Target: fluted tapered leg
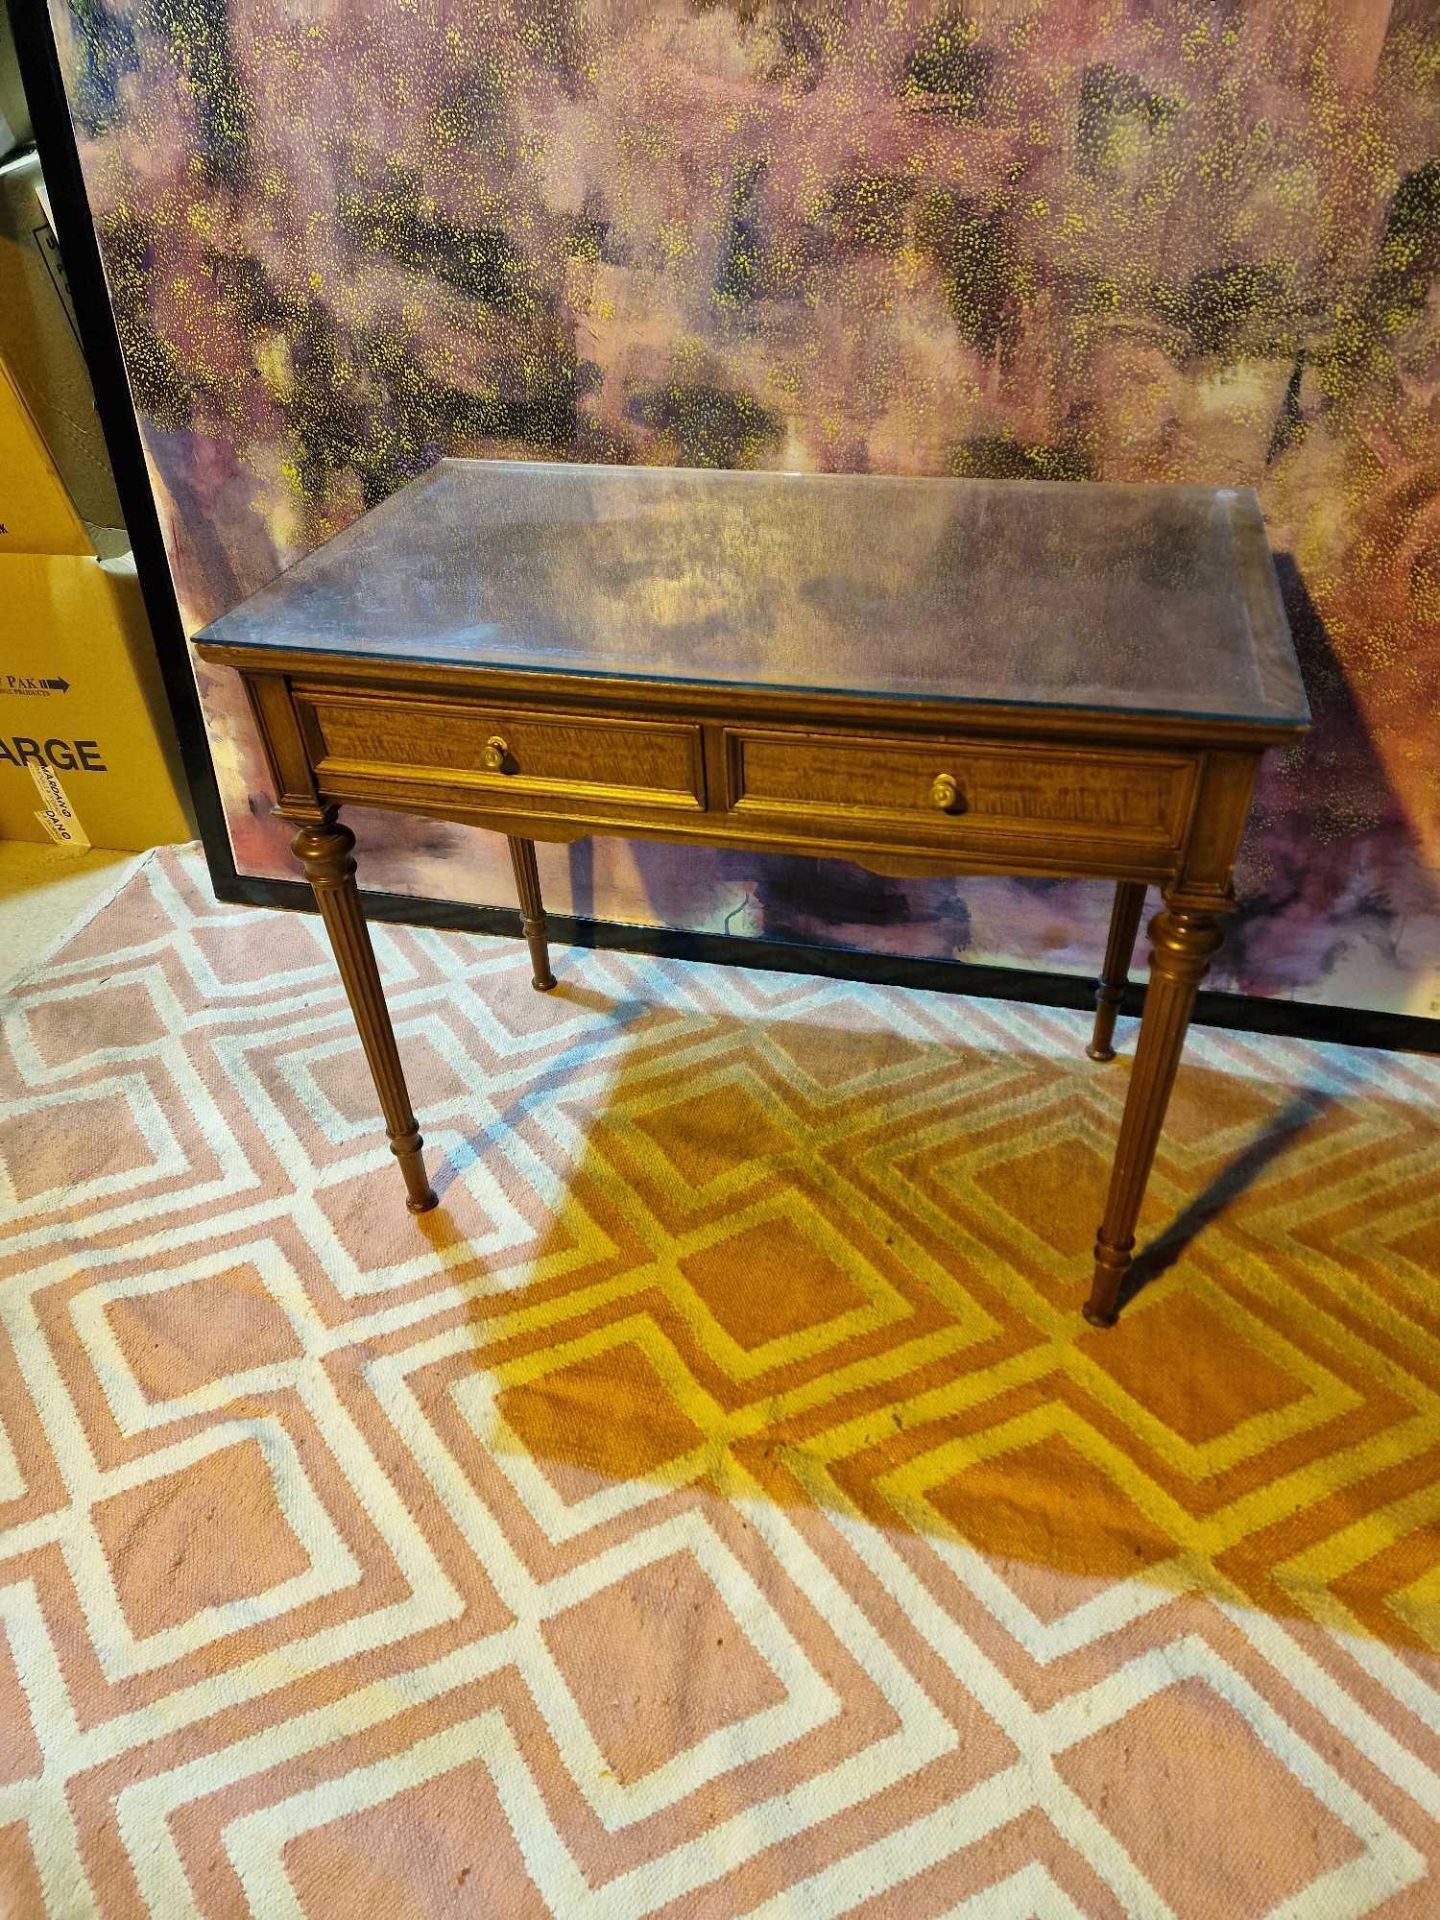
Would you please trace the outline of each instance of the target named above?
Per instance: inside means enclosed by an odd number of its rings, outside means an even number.
[[[556,985],[548,955],[547,927],[540,887],[534,842],[528,839],[510,836],[508,840],[514,871],[524,931],[532,962],[533,986],[540,991],[547,991]]]
[[[1113,1036],[1117,1015],[1127,983],[1146,892],[1143,883],[1123,881],[1116,886],[1106,952],[1096,991],[1096,1016],[1092,1040],[1086,1051],[1093,1060],[1104,1062],[1114,1059]]]
[[[300,827],[292,847],[315,893],[379,1098],[391,1146],[406,1183],[408,1209],[418,1214],[438,1204],[424,1169],[421,1138],[411,1106],[370,938],[355,883],[354,834],[331,816],[319,824]]]
[[[1116,1319],[1119,1295],[1132,1258],[1137,1220],[1198,988],[1223,937],[1214,914],[1169,906],[1151,921],[1151,969],[1137,1049],[1114,1161],[1106,1209],[1096,1242],[1093,1288],[1083,1314],[1093,1325],[1110,1326]]]

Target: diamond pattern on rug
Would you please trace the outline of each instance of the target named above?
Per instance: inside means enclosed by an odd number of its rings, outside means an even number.
[[[295,1836],[283,1849],[284,1870],[303,1913],[404,1914],[418,1920],[458,1920],[461,1915],[502,1915],[511,1920],[545,1920],[550,1910],[527,1870],[521,1850],[510,1830],[488,1768],[475,1760],[418,1785],[403,1789],[361,1812],[343,1813]]]
[[[680,1270],[727,1334],[748,1351],[821,1325],[865,1304],[866,1296],[822,1246],[817,1246],[791,1219],[782,1217],[746,1228],[681,1259]]]
[[[780,1702],[787,1696],[778,1677],[757,1652],[692,1554],[680,1553],[634,1571],[545,1622],[544,1638],[612,1773],[623,1786],[682,1755],[703,1738]],[[644,1659],[618,1665],[616,1647],[643,1647]]]
[[[646,1477],[703,1442],[704,1433],[673,1400],[661,1375],[636,1343],[626,1341],[501,1390],[495,1406],[524,1449],[540,1464],[565,1499],[578,1499],[594,1492],[597,1484]]]
[[[1163,1255],[1115,1331],[1087,1329],[1077,1313],[1128,1070],[1085,1060],[1083,1019],[1051,1011],[590,951],[556,952],[557,993],[536,997],[520,944],[386,926],[376,936],[442,1206],[407,1214],[343,993],[315,921],[216,906],[195,851],[163,851],[0,1008],[0,1905],[6,1916],[496,1914],[735,1920],[741,1915],[1340,1916],[1429,1914],[1440,1868],[1440,1340],[1434,1323],[1440,1064],[1201,1031],[1193,1035],[1142,1227]]]
[[[225,1376],[279,1364],[303,1354],[303,1343],[252,1262],[245,1262],[209,1276],[112,1298],[103,1309],[118,1349],[138,1386],[152,1400],[167,1400],[186,1395]]]
[[[1319,1911],[1327,1911],[1322,1885],[1337,1867],[1363,1854],[1363,1843],[1265,1743],[1237,1710],[1200,1680],[1186,1680],[1146,1699],[1128,1714],[1070,1748],[1056,1761],[1060,1774],[1119,1840],[1156,1892],[1175,1913],[1268,1913],[1309,1890]]]
[[[92,1510],[92,1521],[113,1580],[116,1598],[132,1635],[138,1640],[189,1622],[199,1613],[250,1599],[305,1573],[311,1561],[279,1506],[267,1463],[254,1443],[241,1443],[207,1455],[194,1463],[107,1497]]]

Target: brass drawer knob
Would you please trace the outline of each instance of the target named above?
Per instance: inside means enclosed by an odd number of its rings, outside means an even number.
[[[490,771],[506,772],[511,770],[511,757],[509,745],[502,736],[494,735],[488,739],[483,754],[483,763],[485,768]]]
[[[948,773],[940,773],[935,779],[931,788],[931,799],[934,806],[942,812],[952,812],[960,810],[961,800],[958,786],[954,777]]]

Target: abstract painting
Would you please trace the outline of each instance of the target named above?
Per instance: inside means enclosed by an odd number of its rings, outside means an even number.
[[[192,632],[443,455],[792,469],[1242,484],[1259,490],[1317,717],[1313,735],[1264,774],[1218,986],[1347,1006],[1440,1013],[1440,32],[1438,0],[995,0],[958,10],[923,0],[146,0],[53,0],[54,22],[109,284],[183,615]],[[551,905],[602,918],[925,955],[1091,970],[1107,905],[1099,889],[1019,882],[881,879],[844,866],[606,842],[542,854]],[[366,882],[434,899],[509,902],[505,849],[473,830],[357,814]],[[220,671],[199,674],[236,862],[256,876],[292,872],[242,700]]]

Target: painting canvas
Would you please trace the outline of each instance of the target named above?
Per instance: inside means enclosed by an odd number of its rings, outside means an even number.
[[[1440,1002],[1440,0],[994,0],[957,10],[925,0],[150,0],[51,0],[71,111],[182,613],[193,632],[444,455],[704,466],[1254,485],[1264,509],[1318,724],[1307,742],[1266,769],[1238,883],[1240,903],[1215,984],[1339,1005],[1435,1014]],[[1103,889],[1017,881],[883,879],[840,864],[606,842],[541,850],[547,898],[556,910],[637,923],[1089,971],[1103,941]],[[504,844],[473,830],[356,812],[366,884],[435,899],[507,903]],[[261,877],[293,873],[238,686],[219,669],[198,673],[238,868]]]

